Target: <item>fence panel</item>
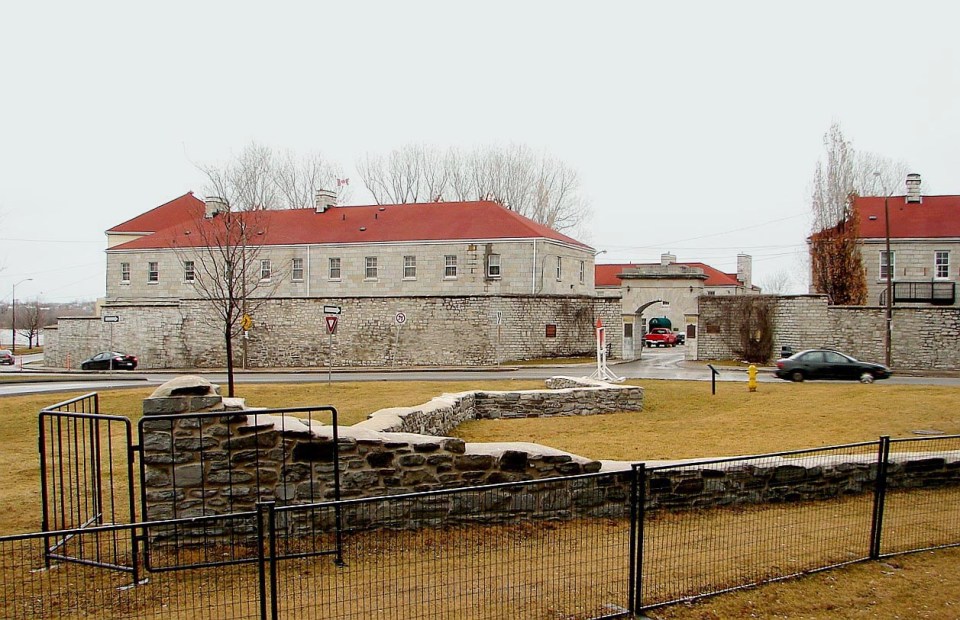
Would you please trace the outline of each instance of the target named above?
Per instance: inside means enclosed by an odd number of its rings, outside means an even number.
[[[640,605],[645,608],[695,598],[865,559],[869,557],[878,443],[874,442],[746,458],[718,460],[675,466],[647,468],[645,516],[643,526]]]
[[[960,435],[890,440],[890,456],[880,549],[882,556],[960,544]]]
[[[312,506],[289,506],[276,509],[276,554],[290,558],[277,563],[277,598],[280,618],[551,618],[580,619],[625,616],[628,607],[629,533],[629,476],[607,474],[357,500]],[[343,531],[342,566],[333,554],[327,559],[295,557],[314,535],[322,538],[315,546],[329,549],[333,537],[336,505],[342,507]],[[312,530],[314,524],[325,524],[325,528]]]
[[[74,562],[46,561],[45,543],[48,533],[0,537],[0,617],[18,620],[73,618],[222,619],[253,620],[261,617],[259,590],[258,568],[257,563],[168,573],[142,580],[135,587],[131,574]],[[68,537],[88,548],[131,539],[131,531],[136,525],[95,527],[55,532],[58,538]]]

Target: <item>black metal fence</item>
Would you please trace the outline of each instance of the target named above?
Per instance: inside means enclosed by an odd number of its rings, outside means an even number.
[[[261,502],[252,511],[120,525],[98,525],[0,538],[0,616],[15,618],[116,617],[159,618],[612,618],[675,602],[888,555],[960,544],[960,436],[861,443],[811,450],[665,466],[637,466],[626,471],[411,494],[280,506]],[[85,550],[83,558],[60,558],[58,540]]]

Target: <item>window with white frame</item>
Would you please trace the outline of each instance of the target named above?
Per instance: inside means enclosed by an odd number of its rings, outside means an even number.
[[[377,257],[365,257],[365,279],[370,280],[376,280],[378,277],[378,261]]]
[[[562,257],[557,256],[556,265],[556,280],[561,282],[562,278]]]
[[[196,278],[195,265],[194,261],[184,261],[184,281],[188,283],[194,282]]]
[[[331,280],[341,280],[341,258],[337,257],[329,257],[329,263],[328,278]]]
[[[942,279],[950,278],[949,251],[942,250],[940,251],[935,251],[935,278]]]
[[[487,278],[501,278],[501,258],[499,254],[489,254],[487,257]]]
[[[292,258],[291,274],[292,280],[297,281],[302,281],[304,278],[304,264],[302,258]]]
[[[893,278],[896,272],[896,251],[890,251],[889,255],[889,259],[885,250],[880,250],[880,279],[887,279],[888,275],[888,267],[890,270],[890,277]]]
[[[270,259],[260,259],[260,280],[270,280],[272,271]]]
[[[579,281],[580,283],[584,283],[585,279],[585,261],[580,260],[582,261],[579,261]]]
[[[403,261],[403,279],[416,279],[417,271],[417,265],[416,256],[404,256]]]
[[[458,259],[456,255],[445,255],[444,260],[444,278],[457,278],[458,274]]]
[[[148,283],[155,283],[159,282],[159,266],[158,262],[148,262]]]
[[[130,262],[121,262],[121,277],[120,279],[121,283],[129,283],[131,271],[130,270]]]

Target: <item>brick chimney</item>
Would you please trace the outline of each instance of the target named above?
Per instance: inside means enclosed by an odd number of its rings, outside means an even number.
[[[204,216],[206,219],[210,219],[219,213],[226,212],[228,208],[228,203],[222,197],[214,196],[209,196],[204,198],[205,211]]]
[[[752,285],[752,256],[744,254],[737,254],[737,278],[746,288],[750,288]]]
[[[669,253],[662,253],[660,263],[662,267],[666,267],[672,264],[676,263],[677,259],[676,255]]]
[[[337,205],[336,193],[331,190],[321,189],[317,189],[315,197],[315,207],[316,213],[323,213],[328,209]]]
[[[921,175],[917,173],[911,173],[907,175],[906,182],[906,191],[905,202],[909,204],[914,203],[918,204],[922,202],[922,196],[920,192],[921,180]]]

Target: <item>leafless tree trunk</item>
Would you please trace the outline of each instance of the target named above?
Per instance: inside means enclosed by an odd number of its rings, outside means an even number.
[[[38,298],[32,305],[25,305],[20,308],[17,314],[17,329],[21,336],[28,338],[29,348],[33,348],[35,339],[39,345],[39,334],[45,323],[45,315]]]
[[[538,154],[522,144],[505,147],[486,146],[470,151],[451,149],[445,153],[420,145],[410,145],[394,151],[387,157],[369,154],[356,164],[363,182],[379,204],[435,201],[439,199],[462,201],[484,199],[494,200],[521,214],[558,231],[575,231],[585,223],[590,214],[589,205],[582,195],[578,174],[565,163],[545,154]]]
[[[827,294],[831,303],[841,305],[861,305],[866,302],[866,278],[859,247],[859,223],[856,212],[851,208],[853,199],[861,195],[887,195],[905,178],[906,165],[875,154],[856,152],[849,141],[845,139],[839,124],[834,123],[824,137],[825,161],[819,162],[814,174],[811,202],[813,221],[810,242],[812,287],[817,292]]]

